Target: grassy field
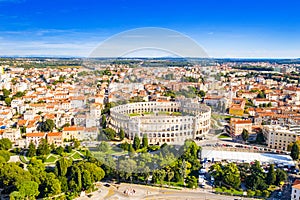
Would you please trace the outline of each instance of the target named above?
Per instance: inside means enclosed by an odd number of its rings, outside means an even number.
[[[165,112],[161,111],[157,113],[159,114],[157,115],[168,115],[177,116],[181,116],[184,114],[180,112]],[[145,112],[143,113],[132,113],[127,115],[130,117],[132,117],[146,115],[153,115],[156,113],[152,112]]]
[[[225,134],[220,135],[218,138],[221,139],[226,139],[231,138],[231,137]]]
[[[140,116],[140,114],[138,113],[132,113],[127,115],[130,117]]]
[[[224,115],[220,115],[212,113],[211,116],[213,119],[218,120],[224,120],[232,117],[234,116]]]
[[[23,155],[19,157],[20,159],[23,163],[27,163],[27,162],[24,156]]]
[[[77,152],[71,157],[76,160],[81,159],[82,159],[82,156]]]
[[[61,158],[61,156],[60,155],[52,154],[52,153],[47,156],[44,157],[49,157],[43,161],[47,165],[55,163],[55,161]],[[72,153],[63,153],[63,156],[66,156],[75,160],[79,160],[83,159],[83,158],[80,153],[77,152],[73,150]],[[19,155],[20,160],[24,163],[28,163],[29,162],[25,160],[27,159],[28,160],[32,159],[29,157],[27,157],[25,158],[22,154],[20,157]],[[85,155],[85,152],[84,153]]]
[[[48,158],[48,160],[47,158],[45,162],[50,163],[52,163],[56,161],[57,157],[53,156],[55,155],[50,155]]]

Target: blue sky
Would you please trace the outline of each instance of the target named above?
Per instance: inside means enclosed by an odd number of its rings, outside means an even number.
[[[193,0],[178,1],[174,0],[53,0],[0,0],[0,55],[18,55],[22,56],[31,55],[86,56],[104,40],[118,33],[131,29],[145,27],[159,27],[171,29],[182,33],[192,38],[200,44],[211,57],[286,58],[300,57],[300,12],[298,11],[300,4],[298,0],[275,1],[267,0]]]

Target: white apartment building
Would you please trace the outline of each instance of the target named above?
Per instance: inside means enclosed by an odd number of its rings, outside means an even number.
[[[293,143],[299,139],[300,134],[297,129],[296,127],[285,127],[277,125],[265,125],[263,128],[263,133],[266,138],[266,141],[269,148],[271,148],[281,150],[287,150],[289,144]]]

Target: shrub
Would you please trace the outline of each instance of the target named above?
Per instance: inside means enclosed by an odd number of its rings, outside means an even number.
[[[215,192],[218,193],[222,193],[223,192],[222,188],[215,188]]]
[[[253,197],[255,195],[255,191],[249,190],[247,192],[247,196],[249,197]]]
[[[256,190],[255,192],[255,196],[259,197],[262,196],[262,192],[260,190]]]
[[[262,193],[263,198],[264,197],[268,197],[267,198],[270,196],[270,192],[268,190],[264,190]]]

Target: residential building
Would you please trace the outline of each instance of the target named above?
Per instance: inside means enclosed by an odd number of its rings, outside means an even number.
[[[76,139],[81,140],[83,139],[83,135],[85,128],[80,126],[72,126],[68,127],[64,127],[63,130],[62,134],[63,140],[67,140]]]
[[[252,120],[250,119],[231,118],[230,121],[230,132],[232,136],[236,136],[241,135],[244,129],[248,131],[250,134],[252,131]]]
[[[285,127],[278,125],[267,125],[263,126],[263,133],[266,138],[266,142],[269,148],[271,148],[281,150],[288,150],[288,145],[295,142],[299,139],[300,133],[294,129],[296,128],[294,127]]]
[[[47,141],[50,145],[53,144],[56,146],[62,146],[63,144],[63,140],[62,133],[60,132],[51,132],[47,134]]]
[[[36,147],[39,146],[41,140],[46,138],[46,134],[44,133],[38,132],[40,133],[30,133],[26,134],[26,147],[28,147],[31,141],[32,143],[33,141],[33,143]]]
[[[300,180],[298,179],[299,180],[295,180],[292,186],[291,199],[292,200],[299,200],[300,198]]]
[[[21,138],[21,135],[19,130],[17,129],[5,129],[2,136],[4,138],[8,138],[10,141],[14,142],[18,139]]]

